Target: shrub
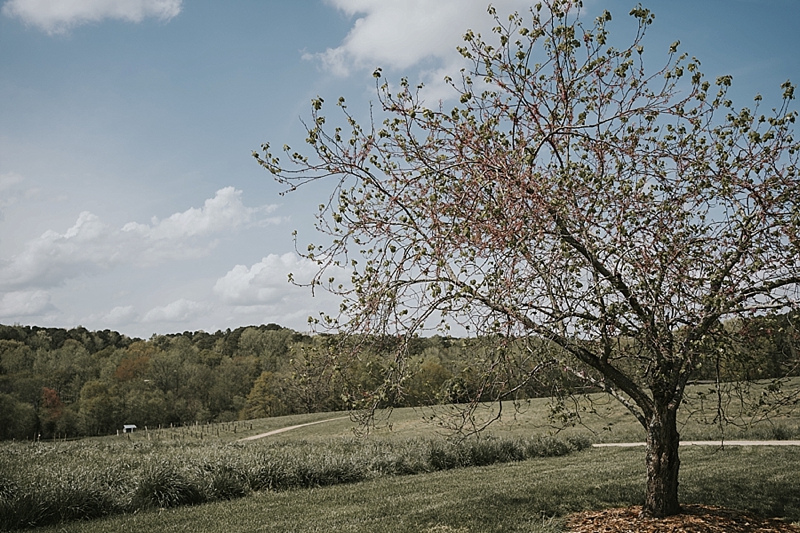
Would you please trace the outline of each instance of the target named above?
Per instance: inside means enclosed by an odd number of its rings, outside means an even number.
[[[0,479],[0,530],[7,530],[48,525],[73,520],[96,518],[120,512],[121,507],[110,492],[98,484],[95,477],[80,473],[70,479],[62,479],[55,475],[45,483],[29,480],[27,484],[21,485],[4,477]]]
[[[500,463],[519,461],[526,458],[525,450],[519,441],[507,439],[502,439],[488,438],[472,442],[467,451],[467,455],[469,459],[469,465],[476,466],[481,466]]]
[[[207,473],[208,478],[206,495],[208,500],[228,500],[238,498],[246,495],[249,491],[250,487],[246,476],[230,467],[222,466],[217,466]]]
[[[277,490],[289,488],[294,486],[293,477],[288,470],[287,465],[280,461],[269,458],[263,458],[250,467],[247,474],[248,484],[252,490]]]
[[[445,470],[454,468],[459,466],[459,460],[457,455],[455,446],[449,444],[445,442],[435,441],[431,441],[428,454],[428,460],[430,465],[433,470]]]
[[[0,456],[0,530],[12,530],[153,508],[165,508],[241,497],[255,490],[280,490],[350,483],[386,475],[407,475],[468,466],[479,466],[545,456],[561,455],[590,446],[588,439],[575,437],[564,441],[551,437],[524,440],[488,437],[456,443],[441,439],[414,438],[381,440],[348,438],[319,442],[298,441],[251,444],[199,444],[192,446],[174,443],[73,443],[61,445],[7,444]]]
[[[166,463],[147,465],[141,474],[137,485],[134,491],[131,504],[134,509],[144,508],[153,506],[163,508],[201,503],[205,500],[203,492],[197,484],[192,481],[186,473],[180,471],[170,464]]]

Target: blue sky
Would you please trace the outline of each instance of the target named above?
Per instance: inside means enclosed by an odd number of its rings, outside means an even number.
[[[309,101],[318,94],[331,101],[344,94],[353,113],[364,117],[375,94],[371,72],[380,65],[390,81],[403,76],[427,83],[429,99],[450,98],[441,80],[461,66],[455,49],[467,27],[489,34],[485,0],[229,0],[3,0],[0,17],[0,323],[116,330],[136,336],[200,329],[207,331],[273,322],[305,331],[307,316],[338,307],[333,298],[288,284],[289,271],[302,280],[314,268],[295,254],[291,232],[298,230],[300,247],[314,240],[313,215],[325,192],[324,183],[286,196],[249,154],[264,142],[301,147],[304,134],[300,119],[309,116]],[[734,103],[744,107],[757,92],[774,104],[784,80],[800,81],[800,0],[658,0],[642,3],[657,15],[646,42],[646,55],[661,60],[670,42],[681,40],[681,49],[699,58],[708,78],[732,73]],[[633,26],[627,14],[636,2],[589,0],[583,9],[588,22],[606,8],[612,12],[611,34],[625,35]],[[500,13],[527,9],[528,1],[504,0],[493,2]]]

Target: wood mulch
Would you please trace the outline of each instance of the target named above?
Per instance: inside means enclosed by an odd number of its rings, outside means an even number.
[[[763,518],[741,512],[723,508],[700,505],[683,505],[681,514],[661,519],[639,518],[641,506],[576,513],[567,517],[566,525],[568,533],[800,533],[800,528],[777,519]]]

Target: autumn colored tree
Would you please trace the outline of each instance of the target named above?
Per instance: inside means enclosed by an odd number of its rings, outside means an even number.
[[[64,406],[57,392],[53,389],[43,386],[41,394],[42,399],[40,406],[40,424],[42,432],[47,436],[52,436],[55,432],[56,426],[63,414],[64,410]]]
[[[608,12],[584,26],[579,1],[545,0],[523,15],[498,18],[491,41],[468,30],[461,52],[471,66],[450,82],[460,103],[451,108],[424,103],[419,88],[403,79],[397,87],[378,81],[379,118],[361,126],[340,99],[342,127],[327,125],[321,97],[313,100],[307,140],[312,153],[305,155],[286,147],[283,161],[267,144],[255,155],[260,164],[291,188],[323,178],[333,179],[331,200],[320,207],[319,227],[328,237],[325,245],[309,245],[307,256],[318,261],[322,270],[314,282],[342,295],[342,315],[325,320],[338,330],[409,338],[440,319],[495,338],[532,338],[530,355],[540,357],[541,369],[557,366],[586,380],[619,400],[647,430],[645,515],[662,516],[679,513],[677,414],[688,382],[703,365],[714,364],[717,336],[729,318],[796,309],[800,274],[800,183],[797,170],[798,144],[792,134],[797,113],[789,108],[796,88],[786,81],[779,104],[766,110],[758,95],[752,107],[735,108],[727,96],[731,77],[719,77],[713,85],[701,75],[699,61],[671,46],[662,69],[646,69],[643,37],[655,17],[640,5],[630,12],[638,27],[629,47],[610,46]],[[386,383],[402,383],[403,352],[399,349]],[[352,269],[352,284],[329,279],[335,265]]]

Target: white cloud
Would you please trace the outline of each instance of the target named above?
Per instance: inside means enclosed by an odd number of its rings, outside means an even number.
[[[180,299],[162,307],[156,307],[147,312],[143,318],[143,322],[147,323],[160,322],[188,322],[202,315],[210,310],[210,307],[206,304],[184,299]]]
[[[281,302],[296,286],[289,283],[288,276],[290,272],[297,281],[309,281],[318,270],[316,262],[301,258],[291,252],[280,256],[271,254],[249,268],[244,265],[236,265],[223,277],[217,280],[213,290],[225,303],[243,306],[276,303]]]
[[[149,16],[167,21],[180,13],[183,0],[9,0],[2,6],[2,13],[6,16],[19,18],[28,24],[35,26],[51,35],[63,33],[74,27],[82,24],[101,21],[105,19],[115,19],[138,23]]]
[[[318,271],[319,267],[316,262],[300,257],[293,253],[281,255],[271,254],[249,268],[244,265],[237,265],[216,282],[213,291],[224,303],[232,307],[232,312],[239,316],[250,316],[259,321],[294,325],[295,327],[309,316],[318,316],[320,311],[331,313],[338,312],[339,298],[320,288],[312,293],[311,288],[290,283],[288,277],[290,272],[297,283],[308,283]],[[349,283],[349,274],[343,269],[329,268],[324,277],[335,276],[338,283]]]
[[[122,227],[122,231],[140,236],[151,241],[171,240],[187,237],[206,235],[230,228],[234,228],[251,223],[260,212],[274,210],[275,206],[271,206],[267,208],[248,208],[243,205],[240,198],[242,193],[231,186],[218,190],[215,197],[206,200],[203,208],[191,208],[186,211],[174,214],[163,220],[153,217],[150,225],[131,222]]]
[[[117,306],[110,311],[104,318],[107,323],[116,324],[125,323],[131,321],[137,316],[132,306]]]
[[[35,291],[30,291],[8,292],[0,300],[0,318],[41,315],[54,308],[50,300],[50,295],[46,291],[39,290]]]
[[[168,260],[203,257],[207,255],[217,243],[207,237],[244,227],[263,226],[280,223],[280,217],[263,217],[278,207],[271,205],[254,208],[245,207],[241,200],[242,192],[230,186],[217,191],[215,197],[207,200],[202,208],[192,208],[186,211],[174,214],[163,220],[153,217],[150,224],[128,223],[122,227],[120,235],[123,240],[135,244],[130,249],[137,249],[136,244],[142,249],[137,253],[137,261],[143,265],[155,264]]]
[[[138,313],[134,310],[133,306],[117,306],[107,312],[97,314],[93,314],[81,320],[81,323],[88,324],[103,324],[109,326],[117,326],[124,325],[135,322],[138,317]]]
[[[427,58],[445,59],[452,56],[452,50],[469,24],[467,15],[471,10],[486,16],[484,3],[459,0],[381,0],[367,1],[329,0],[331,4],[349,16],[362,15],[356,19],[352,28],[340,46],[328,49],[317,56],[331,70],[340,74],[347,74],[350,68],[373,68],[379,66],[405,69]]]
[[[113,239],[113,231],[90,212],[82,212],[75,224],[63,234],[48,230],[40,237],[26,243],[24,251],[10,260],[0,261],[0,287],[53,287],[68,279],[107,268],[120,260],[120,251]]]
[[[305,54],[305,59],[317,59],[329,70],[339,75],[347,75],[354,69],[367,69],[371,71],[377,67],[403,69],[422,64],[426,68],[421,74],[423,80],[438,96],[442,91],[442,80],[446,73],[454,77],[464,62],[455,47],[463,44],[463,35],[469,28],[488,37],[495,22],[486,12],[489,2],[485,0],[328,0],[329,4],[350,16],[357,16],[349,33],[338,47],[316,54]],[[497,12],[504,15],[514,11],[525,12],[531,3],[526,0],[495,0],[492,4],[497,8]]]
[[[107,270],[121,264],[148,266],[167,261],[202,257],[207,255],[216,244],[215,236],[244,227],[275,223],[276,219],[262,216],[273,210],[275,206],[250,208],[243,205],[240,191],[228,186],[220,190],[200,208],[192,208],[161,220],[154,218],[150,224],[128,223],[118,230],[104,223],[95,215],[89,212],[82,212],[73,226],[63,233],[49,230],[40,237],[27,242],[22,252],[8,260],[0,260],[0,290],[27,287],[45,288],[60,285],[66,280]]]

